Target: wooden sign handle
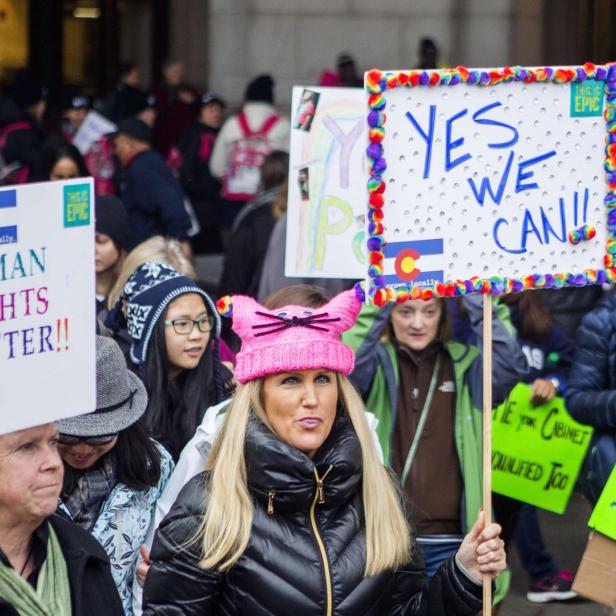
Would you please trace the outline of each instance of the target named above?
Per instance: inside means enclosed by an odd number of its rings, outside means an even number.
[[[492,317],[492,299],[490,294],[484,294],[483,299],[483,506],[485,525],[492,524],[492,492],[491,469],[492,441]],[[490,575],[483,575],[483,616],[492,616],[492,580]]]

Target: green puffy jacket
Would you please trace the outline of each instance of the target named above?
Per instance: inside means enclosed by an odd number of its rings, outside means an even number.
[[[396,350],[390,342],[383,342],[382,335],[388,323],[393,304],[380,309],[371,305],[364,305],[354,327],[343,335],[343,340],[353,348],[356,354],[355,368],[350,378],[365,400],[367,408],[379,421],[377,432],[386,462],[391,463],[391,435],[395,421],[399,376]],[[455,437],[464,486],[464,497],[461,515],[464,533],[471,528],[482,505],[482,424],[483,370],[480,348],[447,341],[446,348],[453,360],[456,390]],[[493,405],[501,403],[527,370],[526,361],[517,343],[507,307],[494,299],[493,335]],[[472,327],[481,346],[483,338],[482,322],[483,314],[481,297],[470,296],[464,299]],[[503,598],[509,586],[509,575],[501,575],[497,581],[497,600]]]

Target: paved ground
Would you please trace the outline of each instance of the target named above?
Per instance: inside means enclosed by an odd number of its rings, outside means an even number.
[[[583,554],[588,535],[586,524],[590,514],[590,507],[580,495],[574,493],[565,516],[561,516],[542,511],[540,516],[545,542],[560,568],[575,572]],[[514,552],[510,560],[513,572],[512,590],[504,603],[498,616],[607,616],[616,613],[609,608],[587,601],[582,602],[538,605],[526,601],[527,579],[526,574],[520,567]]]

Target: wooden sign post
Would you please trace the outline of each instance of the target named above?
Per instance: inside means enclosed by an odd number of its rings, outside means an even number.
[[[492,498],[491,475],[492,440],[492,301],[490,295],[484,295],[483,300],[483,422],[483,505],[485,526],[489,525],[492,521]],[[483,584],[483,616],[492,616],[492,581],[490,575],[484,575]]]

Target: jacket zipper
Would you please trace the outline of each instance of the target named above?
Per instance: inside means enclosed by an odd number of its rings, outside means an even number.
[[[269,492],[268,490],[268,495],[267,514],[269,515],[273,515],[274,513],[274,500],[276,492],[272,490],[270,490]]]
[[[333,467],[331,465],[320,479],[316,467],[314,468],[314,472],[316,480],[316,489],[312,504],[310,508],[310,520],[313,532],[320,551],[324,569],[326,592],[326,616],[331,616],[333,612],[333,596],[330,570],[326,550],[317,526],[315,511],[317,503],[321,504],[325,503],[323,483],[325,479]]]

